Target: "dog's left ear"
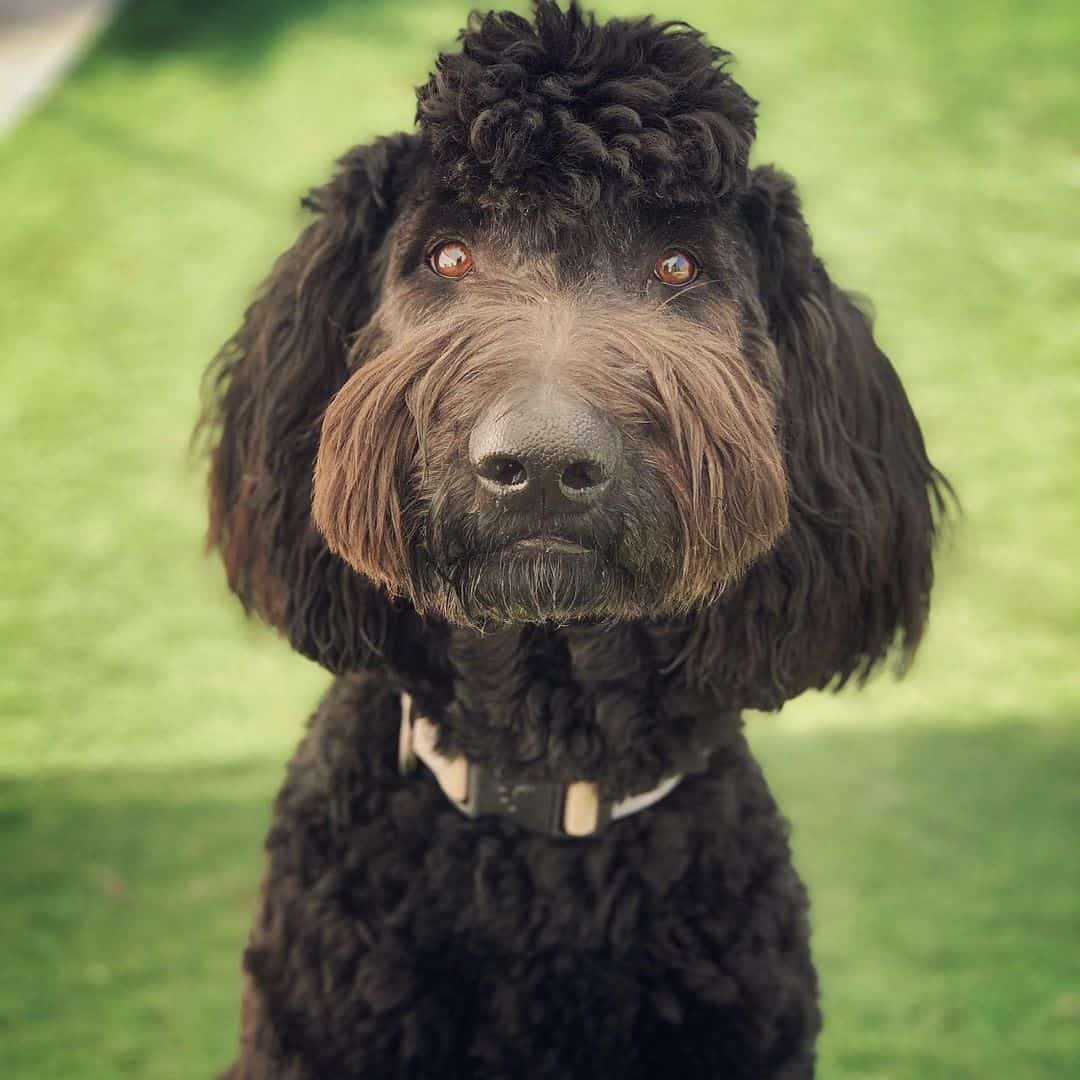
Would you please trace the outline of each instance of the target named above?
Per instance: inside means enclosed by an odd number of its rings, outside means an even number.
[[[418,140],[412,135],[397,135],[349,151],[332,181],[310,194],[303,205],[316,216],[276,264],[237,329],[208,370],[204,385],[205,403],[200,427],[210,444],[210,519],[207,542],[220,551],[231,587],[245,605],[284,633],[296,649],[334,671],[355,670],[384,648],[397,623],[390,599],[330,553],[311,521],[312,478],[323,412],[348,377],[348,354],[352,338],[369,321],[381,287],[386,238],[412,176]]]
[[[692,660],[702,679],[734,690],[743,706],[774,709],[806,688],[843,685],[851,676],[863,680],[897,643],[905,663],[919,644],[928,617],[935,529],[950,488],[927,457],[920,429],[896,372],[875,342],[868,316],[831,281],[813,249],[792,180],[770,167],[754,169],[742,204],[743,220],[756,260],[759,291],[784,374],[779,427],[789,485],[789,527],[774,549],[749,571],[744,580],[701,616],[691,637]]]

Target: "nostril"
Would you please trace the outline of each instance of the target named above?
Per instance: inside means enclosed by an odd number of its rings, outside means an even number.
[[[526,483],[528,478],[527,470],[522,462],[516,458],[505,455],[490,455],[481,461],[477,469],[478,476],[502,488],[511,488],[520,487]]]
[[[571,464],[563,470],[559,482],[564,491],[575,493],[585,493],[602,485],[605,480],[604,470],[598,463],[590,461],[579,461]]]

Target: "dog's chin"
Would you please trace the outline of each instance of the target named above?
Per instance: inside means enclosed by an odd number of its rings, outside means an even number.
[[[657,614],[664,609],[666,592],[658,575],[640,576],[599,551],[561,538],[538,537],[519,541],[494,552],[469,554],[435,570],[425,595],[412,597],[415,605],[454,623],[476,627],[491,625],[621,621]]]

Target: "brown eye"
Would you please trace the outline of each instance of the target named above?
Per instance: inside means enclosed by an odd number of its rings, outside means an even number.
[[[473,256],[468,246],[459,241],[449,241],[441,244],[434,249],[429,257],[429,263],[434,271],[441,276],[453,279],[460,279],[469,273],[473,267]]]
[[[673,250],[660,257],[655,264],[654,273],[659,280],[667,285],[676,287],[686,285],[695,279],[698,274],[698,266],[692,257],[679,250]]]

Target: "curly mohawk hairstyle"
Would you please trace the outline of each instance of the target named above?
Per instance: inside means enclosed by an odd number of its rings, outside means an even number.
[[[565,11],[550,0],[536,0],[533,23],[511,12],[473,13],[461,37],[461,53],[442,53],[427,84],[419,88],[417,117],[444,178],[468,200],[495,210],[541,201],[548,208],[556,200],[587,207],[608,200],[702,204],[744,185],[750,148],[754,138],[756,102],[724,71],[730,54],[706,43],[700,33],[681,22],[655,22],[651,17],[598,24],[572,1]]]

